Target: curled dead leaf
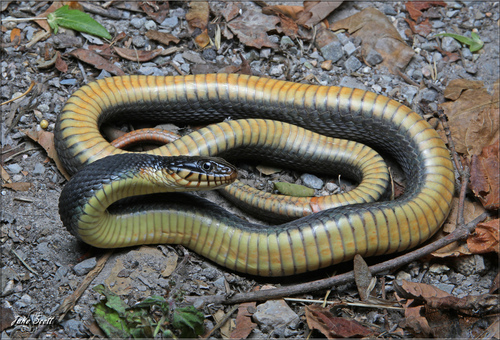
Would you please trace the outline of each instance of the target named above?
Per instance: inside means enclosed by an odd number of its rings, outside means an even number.
[[[162,49],[156,49],[148,51],[140,50],[127,49],[127,48],[114,47],[114,49],[118,55],[125,59],[138,62],[144,62],[149,61],[162,54],[165,51]]]
[[[455,98],[459,95],[456,100],[440,104],[448,118],[448,122],[455,146],[457,152],[470,156],[475,155],[479,155],[484,147],[491,144],[499,138],[500,113],[499,108],[499,81],[494,84],[493,94],[491,94],[483,87],[478,86],[483,84],[479,82],[456,80],[451,80],[447,88],[451,86],[451,90],[445,89],[445,96]],[[444,138],[444,133],[441,129],[440,133]]]
[[[367,8],[345,19],[334,22],[331,26],[331,30],[347,29],[352,36],[360,38],[362,42],[362,53],[364,58],[373,49],[383,57],[383,61],[380,65],[387,67],[393,73],[397,74],[399,70],[404,69],[415,53],[412,48],[407,45],[389,19],[382,13],[374,8]]]
[[[70,52],[70,55],[75,57],[82,61],[87,63],[97,68],[97,69],[101,69],[105,70],[110,73],[116,75],[125,75],[125,72],[120,68],[106,59],[105,59],[96,53],[88,50],[79,48]]]
[[[259,48],[265,47],[276,48],[279,46],[275,43],[271,42],[267,33],[268,31],[275,30],[280,19],[275,16],[265,15],[258,11],[248,9],[229,23],[227,25],[234,34],[236,34],[242,43],[248,46]]]
[[[208,2],[202,1],[191,1],[189,4],[190,9],[186,14],[186,19],[188,23],[190,29],[193,30],[196,28],[203,30],[207,28],[209,16],[209,6]]]
[[[484,148],[479,156],[473,155],[471,163],[471,173],[469,186],[486,209],[493,210],[498,210],[500,207],[500,177],[499,173],[500,165],[500,151],[498,141]]]
[[[499,239],[500,219],[495,219],[487,222],[479,223],[476,228],[474,233],[468,237],[467,242],[468,247],[472,254],[477,254],[492,252],[496,252],[499,253]]]
[[[172,42],[176,44],[180,41],[180,39],[169,33],[150,30],[145,34],[148,39],[153,40],[159,42],[164,45],[168,45]]]

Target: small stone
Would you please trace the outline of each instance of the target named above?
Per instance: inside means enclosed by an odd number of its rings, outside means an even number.
[[[403,271],[399,271],[396,276],[396,280],[403,280],[410,281],[411,279],[411,275],[408,273]]]
[[[269,74],[272,76],[277,77],[281,76],[283,73],[283,65],[279,64],[281,65],[276,65],[272,66],[269,70]]]
[[[376,84],[372,85],[372,88],[373,92],[378,93],[380,93],[382,91],[382,87],[380,85]]]
[[[438,20],[437,21],[433,21],[432,23],[432,27],[435,29],[441,28],[447,25],[442,21]]]
[[[36,163],[34,169],[33,174],[36,175],[40,175],[44,174],[45,170],[45,169],[44,165],[40,163]]]
[[[473,55],[471,51],[470,52],[469,48],[463,48],[462,51],[462,56],[466,59],[471,60],[473,59]]]
[[[339,190],[339,189],[338,185],[332,182],[327,182],[325,186],[326,190],[328,190],[328,191],[333,193]]]
[[[130,22],[132,26],[133,26],[138,29],[142,28],[146,21],[146,19],[144,18],[133,18]]]
[[[322,58],[320,54],[317,52],[319,51],[315,51],[309,54],[310,59],[311,58],[314,59],[318,59]]]
[[[330,60],[334,63],[342,58],[343,54],[343,50],[342,45],[339,41],[334,41],[330,43],[321,48],[320,50],[325,60]]]
[[[344,45],[344,51],[348,54],[346,55],[351,56],[356,50],[356,49],[355,45],[351,42],[349,41],[348,43]]]
[[[170,28],[174,28],[178,23],[179,22],[178,17],[172,16],[173,17],[166,18],[161,24],[161,26],[169,27]]]
[[[182,53],[182,57],[187,60],[195,64],[206,64],[206,62],[205,60],[201,58],[199,54],[193,51],[186,51]]]
[[[382,62],[383,60],[383,58],[381,54],[375,50],[374,49],[370,49],[365,59],[368,64],[373,66],[378,64]]]
[[[368,89],[364,84],[357,79],[353,77],[346,76],[342,78],[339,84],[339,86],[344,87],[355,88],[367,91]]]
[[[303,181],[304,185],[310,188],[316,189],[320,189],[323,187],[324,183],[321,179],[314,175],[310,174],[304,174],[300,176],[300,179]]]
[[[261,50],[259,54],[260,57],[265,59],[269,58],[269,57],[271,53],[271,49],[269,48],[265,48],[261,49]]]
[[[390,5],[384,5],[382,10],[385,15],[394,16],[398,15],[394,8],[394,6]]]
[[[446,16],[449,18],[451,18],[458,14],[461,11],[457,10],[448,10],[450,11],[446,12]]]
[[[96,266],[96,258],[94,257],[83,261],[79,263],[73,267],[74,272],[79,276],[81,276],[85,275]]]
[[[327,71],[330,71],[332,68],[332,61],[330,60],[326,60],[321,63],[321,68]]]
[[[137,35],[132,38],[132,44],[136,47],[141,48],[145,46],[146,44],[146,39],[142,36]]]
[[[453,290],[455,287],[455,285],[443,283],[438,283],[434,285],[437,286],[435,287],[446,292],[450,294],[451,294]]]
[[[402,95],[403,95],[408,102],[409,103],[411,104],[412,103],[414,98],[418,91],[418,88],[413,86],[403,86],[401,90]]]
[[[257,310],[252,317],[257,324],[261,325],[266,327],[263,328],[274,328],[278,326],[284,325],[288,325],[293,328],[292,326],[296,324],[299,320],[299,316],[282,300],[271,300],[257,306]]]
[[[356,57],[352,56],[348,58],[345,63],[345,67],[346,67],[348,71],[353,72],[359,69],[362,65],[362,63]]]
[[[72,320],[68,320],[61,323],[62,324],[67,335],[72,338],[78,337],[82,337],[86,336],[85,331],[85,325],[80,321],[76,321],[78,320],[70,319]]]
[[[16,164],[9,164],[11,165],[7,165],[8,170],[12,173],[15,174],[17,174],[21,172],[22,171],[22,167],[20,165]]]
[[[215,59],[217,55],[214,49],[210,48],[206,49],[204,49],[202,53],[202,57],[207,60],[211,61]]]
[[[152,20],[147,20],[144,25],[145,29],[150,30],[156,30],[157,28],[157,27],[156,23]]]
[[[454,38],[445,36],[446,37],[443,37],[441,46],[444,51],[448,52],[452,52],[456,51],[461,48],[461,46]]]
[[[281,39],[280,43],[280,47],[283,48],[288,48],[294,46],[296,46],[295,45],[291,38],[287,36],[283,36]]]
[[[340,33],[336,35],[339,40],[343,46],[344,45],[346,44],[351,41],[349,39],[344,33]]]
[[[439,264],[434,264],[429,267],[429,272],[435,274],[442,274],[447,272],[451,269],[445,265]]]
[[[76,85],[77,81],[76,79],[72,78],[70,79],[65,79],[60,81],[61,86],[62,85],[66,85],[71,86]]]
[[[421,98],[426,101],[429,102],[434,102],[437,98],[438,94],[435,90],[425,88],[427,89],[423,89],[421,93]]]

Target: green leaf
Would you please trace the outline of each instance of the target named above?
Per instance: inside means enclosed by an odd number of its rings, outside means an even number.
[[[61,7],[52,13],[48,14],[47,19],[49,26],[53,29],[55,34],[57,34],[58,26],[60,26],[82,32],[87,33],[107,39],[113,39],[109,33],[103,26],[93,19],[87,14],[78,10],[69,9],[68,5],[65,6]]]
[[[117,312],[110,308],[102,301],[94,305],[94,311],[93,315],[100,328],[104,331],[109,338],[126,338],[131,336],[130,329],[124,321]]]
[[[106,306],[112,309],[118,313],[121,317],[125,317],[125,313],[127,308],[129,308],[129,306],[123,301],[122,301],[120,297],[111,291],[106,287],[101,284],[94,287],[93,286],[93,290],[101,294],[105,295],[107,302],[106,301]]]
[[[150,297],[148,297],[141,302],[140,302],[136,304],[132,307],[130,308],[138,308],[151,307],[155,305],[157,306],[161,309],[163,313],[167,313],[169,309],[168,304],[164,298],[160,296],[154,295]]]
[[[279,191],[282,194],[297,197],[309,197],[314,196],[315,192],[315,190],[304,186],[291,183],[283,182],[275,182],[274,185],[275,189]]]
[[[185,307],[174,309],[173,318],[172,325],[177,329],[181,330],[181,337],[188,337],[195,338],[203,333],[204,329],[203,328],[204,315],[193,306],[189,306]]]
[[[480,38],[475,32],[471,32],[471,38],[464,36],[456,34],[450,33],[441,33],[436,35],[439,36],[444,36],[451,37],[460,42],[468,46],[471,52],[477,52],[483,47],[484,43]]]

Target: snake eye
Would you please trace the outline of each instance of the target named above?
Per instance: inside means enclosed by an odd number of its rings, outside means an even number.
[[[201,163],[201,168],[205,171],[212,171],[213,169],[213,163],[208,161]]]

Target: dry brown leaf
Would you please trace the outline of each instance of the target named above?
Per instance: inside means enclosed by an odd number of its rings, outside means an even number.
[[[489,94],[485,88],[478,88],[478,84],[474,84],[470,81],[464,82],[461,80],[451,80],[448,86],[452,86],[452,90],[444,92],[448,95],[452,94],[454,98],[458,92],[461,92],[459,97],[454,101],[443,103],[441,106],[448,117],[451,134],[453,138],[457,152],[470,156],[475,155],[479,155],[484,147],[491,144],[499,138],[499,127],[500,121],[498,81],[495,83],[493,95]],[[464,89],[467,84],[472,84],[472,88]],[[441,131],[442,137],[445,133]]]
[[[395,290],[399,296],[408,299],[425,299],[431,297],[444,297],[449,296],[449,294],[431,285],[427,284],[402,280],[402,283],[400,284],[395,280],[394,285]]]
[[[270,41],[267,32],[275,29],[279,21],[279,18],[263,14],[262,13],[251,9],[248,9],[239,16],[226,25],[236,34],[242,43],[248,46],[259,48],[259,49],[263,47],[278,48],[278,45]]]
[[[476,228],[474,233],[468,237],[467,242],[468,247],[472,254],[479,254],[491,252],[495,252],[499,253],[499,239],[500,219],[495,219],[490,221],[486,222],[479,223]]]
[[[148,39],[152,40],[157,41],[164,45],[169,45],[171,41],[172,42],[176,44],[179,43],[180,39],[169,33],[150,30],[145,34]]]
[[[16,319],[13,312],[11,308],[3,307],[5,306],[0,306],[0,315],[2,315],[2,319],[0,322],[0,332],[2,332],[6,329],[12,326],[12,324]]]
[[[123,48],[118,47],[114,47],[114,49],[119,56],[125,59],[138,62],[144,62],[149,61],[155,58],[163,53],[164,49],[156,49],[148,51]]]
[[[197,36],[196,37],[194,40],[198,47],[202,49],[209,45],[210,43],[210,39],[207,28],[206,30],[205,28],[202,33]]]
[[[79,48],[70,52],[69,54],[77,58],[82,61],[91,65],[97,68],[97,69],[101,69],[105,70],[110,73],[116,75],[125,75],[125,72],[120,68],[114,64],[107,60],[102,57],[96,53],[88,50]]]
[[[311,28],[320,22],[328,16],[332,12],[341,5],[343,1],[304,1],[304,10],[298,13],[297,18],[297,24],[301,25],[307,28]]]
[[[391,22],[383,13],[373,8],[368,8],[345,19],[337,21],[330,26],[333,31],[341,29],[347,29],[352,36],[360,38],[362,42],[362,53],[364,58],[372,49],[379,53],[383,58],[383,62],[379,65],[387,67],[393,73],[398,73],[399,70],[404,69],[414,55],[413,49],[407,45]]]
[[[44,13],[37,15],[37,17],[44,18],[46,18],[48,15],[64,5],[63,2],[54,1],[51,5]],[[52,31],[46,19],[39,19],[34,21],[47,32],[51,32]]]
[[[234,2],[230,1],[232,2],[227,2],[225,6],[221,9],[221,13],[226,21],[227,23],[236,17],[237,17],[242,9],[242,5],[241,2]]]
[[[122,274],[125,269],[126,269],[121,258],[117,258],[114,266],[111,270],[107,277],[104,281],[107,286],[109,287],[112,292],[118,295],[126,295],[130,293],[133,287],[133,280],[128,276]]]
[[[48,156],[55,162],[57,167],[61,173],[65,178],[69,180],[70,176],[69,175],[64,168],[64,167],[58,157],[54,144],[54,136],[52,132],[45,131],[41,130],[42,131],[30,130],[20,130],[24,133],[30,138],[44,148]]]
[[[498,313],[499,311],[498,296],[493,294],[484,294],[480,295],[470,295],[460,298],[451,295],[444,297],[430,297],[425,299],[428,307],[442,310],[443,309],[457,310],[465,314],[474,315],[490,313]]]
[[[154,2],[154,6],[149,2],[145,1],[141,2],[140,6],[143,11],[150,17],[159,24],[160,24],[164,21],[168,14],[169,10],[169,2],[167,1],[161,2],[163,3]]]
[[[432,331],[426,318],[422,315],[423,309],[424,311],[424,306],[417,306],[415,307],[405,307],[405,317],[401,325],[403,327],[409,327],[417,334],[427,337],[431,335]]]
[[[162,277],[167,277],[171,275],[177,267],[178,257],[178,255],[174,252],[172,252],[168,254],[167,258],[166,262],[165,260],[166,265],[165,269],[161,272]]]
[[[21,39],[21,30],[18,28],[13,28],[10,35],[10,41],[13,42],[17,39],[17,45],[14,47],[18,47]]]
[[[364,260],[361,255],[357,254],[354,258],[354,264],[353,268],[356,285],[361,299],[362,301],[366,301],[370,296],[371,290],[373,289],[372,282],[373,277],[370,271],[368,266]]]
[[[425,10],[434,6],[439,6],[446,7],[446,3],[442,1],[408,1],[404,4],[410,16],[413,20],[413,21],[418,22],[418,20],[422,14],[422,10]]]
[[[410,27],[411,31],[415,34],[419,34],[423,36],[426,36],[432,32],[432,26],[428,18],[425,19],[425,20],[418,24],[413,21],[409,19],[405,18],[405,20],[408,24]]]
[[[67,72],[68,68],[68,66],[66,62],[61,58],[61,55],[59,51],[57,51],[56,54],[56,58],[55,65],[56,69],[63,73]]]
[[[291,19],[291,18],[280,12],[275,10],[274,7],[280,7],[278,6],[271,6],[263,8],[262,12],[265,14],[276,15],[280,20],[280,25],[281,29],[285,35],[294,38],[297,36],[298,30],[298,26],[295,21]],[[287,7],[289,6],[284,6]]]
[[[308,327],[311,329],[315,329],[319,331],[329,339],[334,339],[340,337],[348,338],[349,337],[359,337],[372,335],[374,332],[370,329],[363,326],[354,320],[349,320],[344,318],[336,317],[330,312],[328,308],[324,308],[318,305],[305,306],[305,313]]]
[[[7,183],[2,185],[2,187],[11,189],[17,192],[18,191],[28,191],[32,185],[31,183],[25,182],[15,182],[13,183]]]
[[[188,23],[190,29],[193,30],[196,28],[201,28],[199,29],[204,30],[207,28],[209,16],[209,6],[208,2],[200,1],[191,1],[189,4],[190,9],[186,14],[186,19]]]
[[[479,156],[473,155],[471,165],[471,173],[469,186],[476,196],[487,210],[498,210],[500,207],[500,177],[499,173],[500,165],[500,153],[498,141],[495,142],[495,143],[484,148]]]
[[[262,12],[265,14],[271,15],[275,15],[278,13],[280,13],[294,20],[297,20],[300,13],[304,11],[304,7],[303,6],[285,5],[275,5],[271,6],[267,6],[262,8]]]
[[[3,182],[8,183],[11,181],[10,176],[4,168],[5,167],[1,166],[0,165],[1,177],[3,181]]]
[[[252,322],[252,313],[250,313],[250,309],[255,309],[257,303],[253,302],[246,302],[248,303],[243,303],[239,305],[236,319],[235,324],[235,329],[231,332],[230,337],[232,339],[246,339],[257,325],[257,324]]]

